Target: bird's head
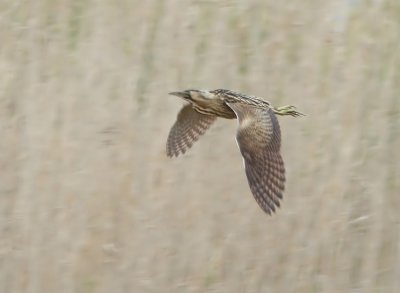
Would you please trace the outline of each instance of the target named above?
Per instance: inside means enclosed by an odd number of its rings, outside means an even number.
[[[183,99],[188,101],[192,100],[191,97],[191,90],[183,90],[185,91],[170,92],[169,95],[172,95],[177,96],[183,98]]]
[[[214,98],[215,95],[211,93],[212,92],[205,90],[190,89],[186,90],[177,92],[171,92],[168,94],[180,97],[189,102],[194,102],[199,100],[210,99]]]

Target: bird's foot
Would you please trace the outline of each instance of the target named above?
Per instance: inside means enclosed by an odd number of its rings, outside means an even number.
[[[272,108],[275,114],[285,116],[285,115],[289,115],[295,117],[304,116],[306,115],[300,112],[296,111],[296,107],[292,105],[287,105],[285,106],[284,106],[276,108]]]

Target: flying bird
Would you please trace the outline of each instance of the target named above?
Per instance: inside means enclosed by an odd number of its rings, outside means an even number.
[[[217,118],[238,119],[238,127],[236,135],[236,140],[244,161],[245,171],[251,191],[255,199],[264,212],[271,215],[280,204],[285,186],[285,166],[280,152],[281,142],[281,133],[277,115],[304,116],[291,105],[275,108],[268,102],[259,97],[246,95],[226,89],[206,90],[189,89],[182,91],[168,93],[172,95],[177,96],[188,102],[179,112],[175,123],[171,129],[167,141],[166,152],[169,157],[178,156],[185,153],[207,130]]]

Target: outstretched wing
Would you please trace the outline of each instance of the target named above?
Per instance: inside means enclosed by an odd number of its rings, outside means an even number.
[[[281,138],[280,127],[276,116],[270,108],[266,109],[240,103],[227,103],[236,114],[239,122],[236,139],[244,160],[245,170],[250,188],[258,204],[266,213],[270,214],[275,211],[276,207],[280,206],[280,200],[283,196],[285,181],[285,172],[284,163],[280,153]]]
[[[177,120],[171,129],[168,137],[166,150],[169,157],[177,156],[180,154],[184,154],[202,134],[204,134],[206,131],[216,119],[218,117],[207,115],[201,114],[194,110],[190,104],[188,104],[182,108],[177,117]]]

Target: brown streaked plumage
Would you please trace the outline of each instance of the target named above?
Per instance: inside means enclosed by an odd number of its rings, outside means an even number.
[[[179,113],[176,121],[171,130],[167,142],[167,155],[171,157],[185,153],[211,125],[218,117],[230,119],[238,118],[239,124],[236,137],[239,148],[244,160],[245,171],[251,191],[260,207],[270,215],[280,204],[285,186],[285,172],[284,163],[280,153],[281,135],[279,123],[275,114],[282,115],[300,116],[304,114],[296,111],[294,106],[287,106],[275,108],[268,102],[258,97],[246,95],[223,89],[211,90],[213,91],[199,90],[187,90],[180,92],[172,92],[171,95],[179,96],[189,103],[183,107]]]
[[[204,134],[214,121],[216,120],[217,116],[207,115],[201,114],[194,110],[192,106],[188,104],[183,107],[177,116],[177,120],[171,129],[167,142],[167,153],[168,157],[177,156],[180,154],[184,154],[202,134]]]

